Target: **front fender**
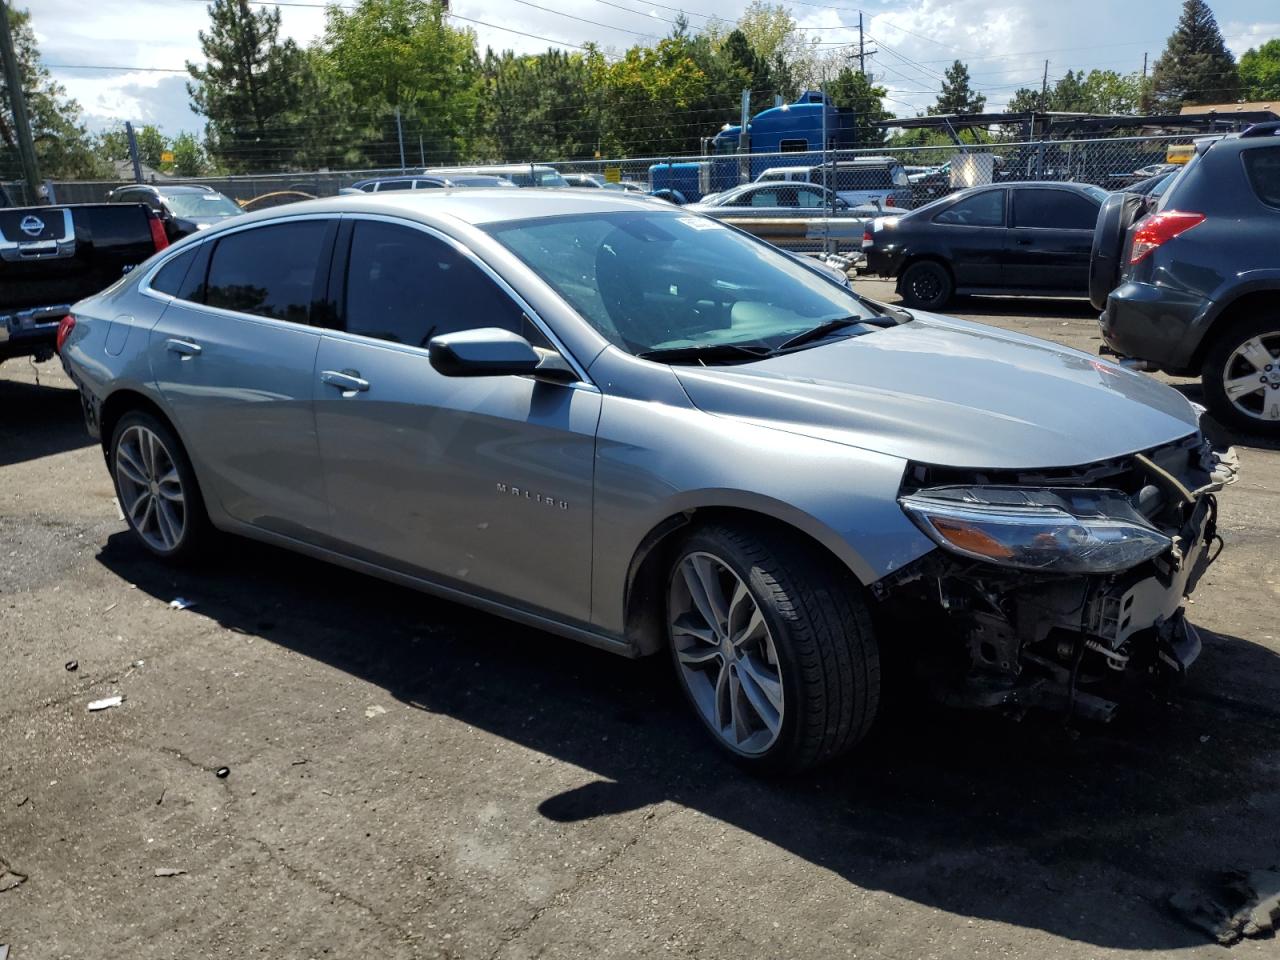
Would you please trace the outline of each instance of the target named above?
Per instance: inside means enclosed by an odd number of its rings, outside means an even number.
[[[673,517],[709,508],[727,508],[753,512],[787,524],[824,545],[864,584],[870,584],[935,548],[909,520],[896,502],[906,460],[706,413],[687,405],[660,405],[627,397],[605,396],[597,442],[593,545],[592,618],[598,628],[616,634],[624,633],[627,578],[633,556],[652,531]]]

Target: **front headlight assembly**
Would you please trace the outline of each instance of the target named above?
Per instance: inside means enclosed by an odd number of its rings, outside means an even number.
[[[1010,486],[949,486],[924,489],[898,499],[909,516],[940,547],[965,557],[1013,568],[1063,574],[1105,574],[1129,569],[1168,550],[1173,541],[1153,527],[1119,490],[1076,488],[1030,488]]]

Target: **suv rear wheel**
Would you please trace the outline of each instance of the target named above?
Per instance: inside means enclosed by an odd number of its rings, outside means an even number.
[[[1241,318],[1229,325],[1217,339],[1206,356],[1202,370],[1202,380],[1207,404],[1217,419],[1239,430],[1249,431],[1271,438],[1280,438],[1280,303],[1263,309],[1271,312]]]
[[[691,705],[716,742],[743,766],[763,772],[797,771],[830,760],[851,748],[865,735],[876,715],[880,690],[879,657],[867,610],[852,577],[821,562],[806,545],[777,532],[749,533],[732,527],[710,526],[694,532],[683,544],[671,567],[668,595],[669,639],[676,671]]]

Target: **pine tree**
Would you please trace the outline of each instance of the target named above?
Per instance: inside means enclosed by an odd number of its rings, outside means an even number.
[[[1203,0],[1185,0],[1180,18],[1153,70],[1153,93],[1156,110],[1175,112],[1184,104],[1226,103],[1235,101],[1239,92],[1239,78],[1235,59],[1226,47],[1212,11]]]
[[[305,67],[303,55],[292,40],[278,41],[281,18],[279,7],[251,9],[247,0],[212,0],[208,8],[211,29],[197,34],[207,62],[203,67],[188,61],[187,69],[192,79],[187,85],[193,111],[208,119],[207,137],[210,152],[232,171],[277,169],[288,165],[296,145],[290,129],[293,111],[299,106],[299,74]]]
[[[929,113],[935,115],[964,114],[980,113],[986,105],[986,96],[971,90],[968,67],[957,59],[945,72],[940,93],[934,106],[929,109]]]

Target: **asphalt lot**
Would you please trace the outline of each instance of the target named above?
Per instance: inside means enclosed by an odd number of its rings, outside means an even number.
[[[1213,891],[1223,872],[1280,865],[1280,451],[1242,444],[1242,480],[1220,497],[1225,552],[1203,581],[1190,616],[1206,633],[1205,652],[1187,684],[1170,703],[1139,704],[1110,726],[1067,729],[1053,719],[961,714],[912,702],[898,703],[866,748],[844,766],[784,784],[750,781],[717,757],[681,701],[664,659],[634,663],[270,548],[233,540],[203,566],[178,572],[152,563],[125,533],[99,449],[84,433],[75,394],[57,364],[0,366],[0,845],[0,938],[14,960],[62,957],[762,957],[1109,957],[1137,951],[1186,958],[1224,955],[1167,909],[1166,896],[1180,888]],[[1085,303],[968,300],[953,312],[1096,351],[1095,323]],[[1237,943],[1232,957],[1275,957],[1273,939]],[[87,702],[119,693],[122,706],[89,714]],[[893,299],[886,284],[859,283],[869,294]]]

